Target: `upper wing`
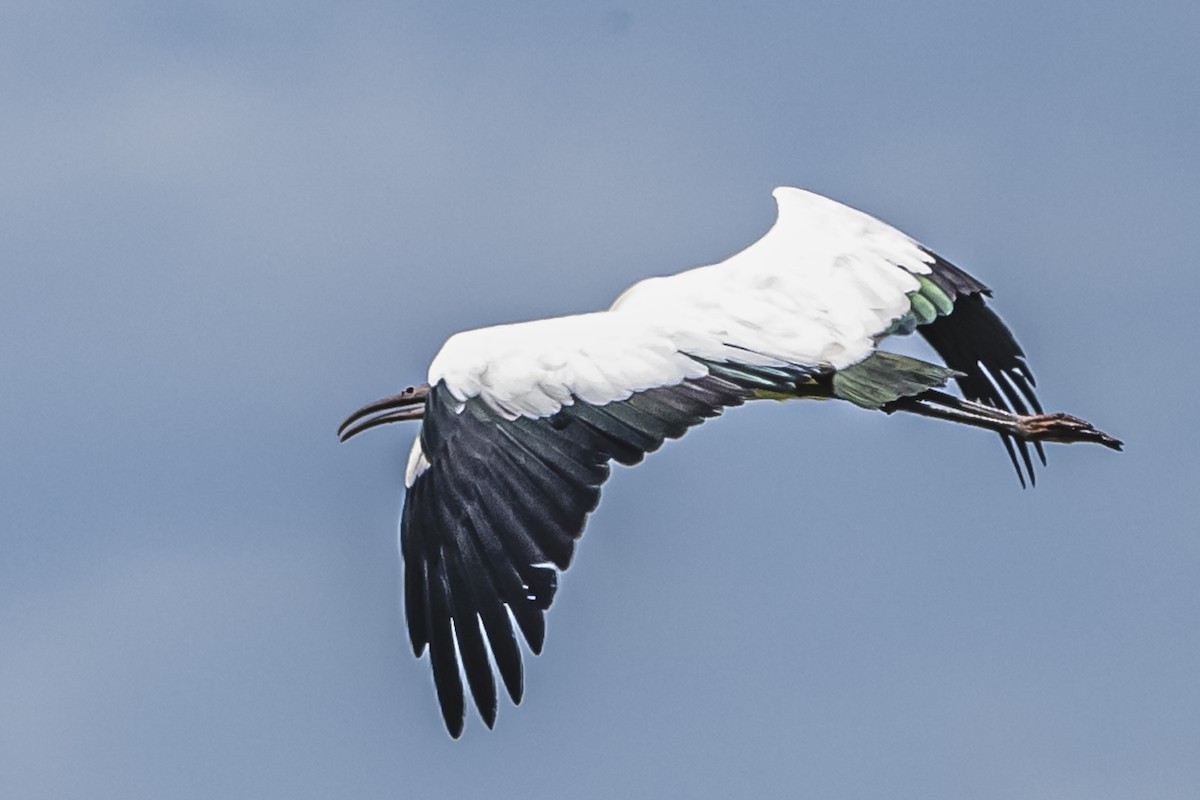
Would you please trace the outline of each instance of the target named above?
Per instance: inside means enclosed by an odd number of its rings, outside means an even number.
[[[778,205],[778,220],[762,238],[721,263],[637,283],[620,296],[611,310],[642,316],[668,316],[701,338],[717,338],[748,351],[768,354],[788,362],[839,369],[865,358],[880,339],[913,310],[910,295],[921,292],[920,275],[930,274],[933,257],[906,235],[872,217],[813,193],[782,187],[773,193]]]
[[[567,568],[588,514],[596,507],[610,460],[629,465],[699,422],[743,401],[748,391],[730,380],[708,375],[628,394],[623,400],[598,405],[577,399],[548,416],[508,415],[480,397],[457,399],[443,380],[432,388],[410,468],[400,534],[404,568],[406,618],[412,646],[418,657],[428,645],[442,715],[452,736],[460,736],[466,715],[460,665],[484,722],[491,728],[498,708],[493,663],[514,703],[521,700],[523,682],[521,658],[513,627],[514,620],[535,655],[542,649],[545,612],[554,597],[558,571]]]
[[[774,191],[779,218],[761,239],[721,263],[637,283],[614,302],[613,310],[670,320],[681,328],[670,333],[681,349],[691,352],[690,342],[719,340],[731,347],[796,364],[841,369],[868,356],[884,336],[919,331],[950,366],[963,374],[957,379],[965,397],[1018,413],[1041,410],[1025,355],[1008,328],[983,300],[991,294],[985,285],[898,230],[862,212],[811,192],[785,187]],[[1015,442],[1032,481],[1033,465],[1026,442]],[[1011,439],[1001,435],[1021,481],[1025,483]],[[1040,444],[1034,445],[1045,463]]]

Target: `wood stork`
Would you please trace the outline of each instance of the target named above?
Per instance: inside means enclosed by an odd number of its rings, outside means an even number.
[[[483,721],[492,728],[498,709],[493,664],[514,704],[523,698],[523,669],[513,623],[535,655],[544,646],[544,614],[555,595],[558,572],[567,569],[587,515],[595,509],[612,460],[630,466],[695,424],[751,399],[837,398],[870,410],[912,412],[998,432],[1022,483],[1035,481],[1031,446],[1044,465],[1043,441],[1095,442],[1119,451],[1122,443],[1069,414],[1043,414],[1023,352],[1002,320],[985,304],[988,287],[896,229],[864,213],[798,188],[778,188],[778,220],[760,240],[720,263],[641,281],[624,292],[607,311],[470,330],[453,335],[433,360],[426,382],[353,412],[337,430],[342,441],[387,422],[424,420],[408,459],[400,534],[407,627],[417,657],[428,648],[442,716],[452,737],[461,735],[465,717],[463,674]],[[876,349],[885,336],[920,332],[945,361],[945,367]],[[953,377],[966,399],[940,390]]]

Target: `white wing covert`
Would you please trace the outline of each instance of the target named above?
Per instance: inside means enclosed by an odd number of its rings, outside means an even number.
[[[779,217],[764,237],[720,263],[637,283],[618,298],[610,310],[677,319],[698,341],[724,340],[727,344],[750,352],[768,354],[786,362],[840,369],[867,357],[881,337],[893,331],[912,310],[911,296],[922,292],[921,276],[932,275],[936,257],[899,231],[867,215],[823,197],[799,189],[775,189]],[[684,329],[676,333],[683,340]]]

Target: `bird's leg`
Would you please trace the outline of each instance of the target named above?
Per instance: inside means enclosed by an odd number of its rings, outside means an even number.
[[[1022,415],[1014,413],[935,390],[929,390],[916,396],[893,401],[882,408],[886,412],[903,411],[965,424],[998,432],[1024,441],[1035,442],[1045,441],[1066,443],[1083,442],[1094,442],[1115,450],[1122,449],[1122,442],[1100,431],[1089,423],[1076,417],[1063,413]]]

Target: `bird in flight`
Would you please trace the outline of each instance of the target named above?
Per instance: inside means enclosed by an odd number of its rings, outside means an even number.
[[[400,535],[407,628],[415,655],[429,651],[437,697],[450,736],[461,736],[466,715],[463,676],[485,725],[493,727],[497,711],[497,672],[514,704],[523,698],[523,667],[516,629],[534,654],[542,652],[545,615],[610,470],[609,461],[630,465],[702,421],[753,399],[838,399],[872,411],[913,413],[998,432],[1022,485],[1035,482],[1034,458],[1045,464],[1043,442],[1094,442],[1119,451],[1122,443],[1070,414],[1044,413],[1034,392],[1034,378],[1012,333],[984,300],[992,294],[985,285],[901,232],[860,211],[798,188],[778,188],[778,220],[760,240],[720,263],[641,281],[628,289],[605,311],[465,331],[450,337],[429,367],[428,381],[354,411],[337,430],[342,441],[385,423],[422,420],[407,463]],[[944,366],[877,349],[886,336],[920,333],[945,362]],[[953,379],[964,396],[944,390]]]

